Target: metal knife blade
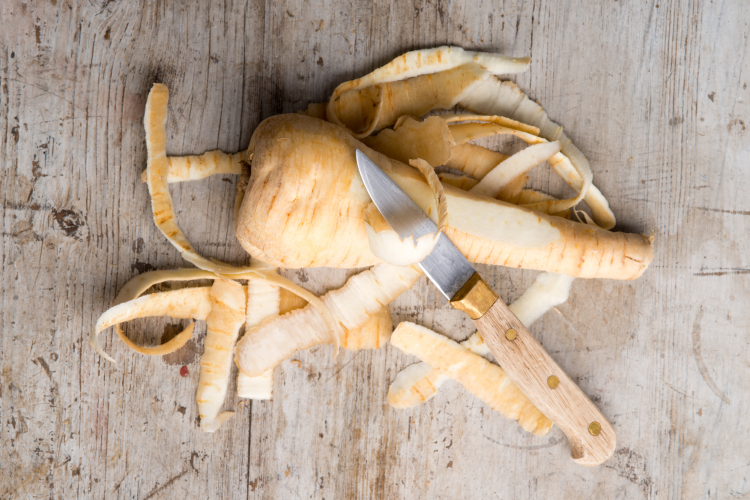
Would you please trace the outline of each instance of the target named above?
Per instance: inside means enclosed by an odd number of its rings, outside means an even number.
[[[357,149],[356,157],[360,175],[369,194],[381,214],[402,240],[412,234],[415,241],[420,237],[437,231],[437,226],[396,183],[361,151]],[[474,274],[475,270],[463,255],[442,232],[432,252],[418,264],[425,273],[447,299],[451,300],[461,288]]]

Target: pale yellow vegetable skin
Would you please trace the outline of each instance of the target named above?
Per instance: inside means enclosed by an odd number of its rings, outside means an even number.
[[[381,167],[435,221],[437,216],[430,190],[423,178],[416,170],[373,151],[340,127],[317,119],[295,114],[276,116],[261,122],[250,143],[255,155],[250,181],[235,223],[235,232],[242,246],[251,254],[273,265],[290,268],[311,267],[363,267],[380,262],[369,249],[363,214],[370,200],[357,171],[355,150],[360,149]],[[464,192],[451,186],[445,186],[449,217],[445,233],[470,261],[474,262],[542,270],[588,278],[634,279],[641,275],[653,257],[652,241],[643,235],[615,233],[535,212],[486,197]]]
[[[548,273],[539,273],[534,282],[509,308],[527,327],[553,307],[567,301],[573,278],[563,275]],[[440,370],[422,362],[408,367],[399,373],[389,389],[387,400],[391,406],[398,408],[407,408],[423,403],[433,397],[443,383],[448,377]],[[490,356],[489,348],[478,333],[474,333],[470,338],[460,343],[461,346],[480,356]],[[480,394],[474,394],[481,398]]]
[[[421,326],[408,322],[401,322],[391,336],[391,344],[405,353],[414,355],[431,366],[438,369],[440,373],[457,381],[491,407],[508,418],[517,420],[523,429],[538,435],[544,435],[550,430],[552,422],[537,409],[510,379],[500,367],[489,362],[482,357],[473,353],[452,340]]]

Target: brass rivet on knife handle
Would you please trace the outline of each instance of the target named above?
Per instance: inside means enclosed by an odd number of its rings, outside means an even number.
[[[478,319],[482,317],[498,299],[497,295],[481,277],[478,273],[474,273],[470,279],[462,286],[450,302],[454,308],[465,312],[473,319]]]
[[[517,332],[516,330],[511,328],[512,329],[507,330],[505,334],[506,339],[510,341],[511,341],[515,340],[517,336]]]
[[[558,387],[559,383],[560,382],[558,377],[554,375],[551,375],[548,379],[547,381],[548,385],[551,389],[555,389]]]
[[[594,421],[590,424],[588,429],[590,434],[594,436],[598,436],[601,431],[601,426],[599,422]]]

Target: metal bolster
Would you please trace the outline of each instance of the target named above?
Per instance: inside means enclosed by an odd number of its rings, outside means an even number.
[[[481,318],[498,299],[498,296],[481,277],[478,273],[474,273],[470,279],[463,285],[450,302],[454,308],[465,312],[474,320]]]

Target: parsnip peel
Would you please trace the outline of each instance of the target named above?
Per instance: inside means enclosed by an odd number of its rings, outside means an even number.
[[[261,279],[265,281],[279,286],[286,289],[304,299],[321,314],[322,318],[328,325],[333,335],[334,347],[334,357],[337,356],[340,345],[340,341],[343,331],[340,323],[336,320],[327,306],[322,300],[312,293],[302,287],[287,279],[274,273],[253,271],[251,274],[256,276],[248,278],[253,279]]]
[[[557,141],[537,144],[526,148],[510,157],[501,163],[491,171],[475,186],[471,188],[470,192],[492,197],[496,197],[510,184],[516,179],[523,175],[536,166],[556,154],[560,152],[560,143]]]
[[[229,154],[219,150],[213,150],[197,156],[196,155],[167,157],[168,166],[166,179],[167,183],[173,183],[203,179],[213,175],[237,175],[242,173],[242,163],[252,159],[252,154],[247,151],[243,151],[233,154]],[[141,175],[141,181],[145,183],[148,179],[147,172],[145,169]]]
[[[391,344],[408,354],[415,355],[430,365],[439,369],[440,373],[457,381],[494,409],[508,418],[517,420],[523,429],[538,435],[545,435],[553,423],[537,409],[510,379],[500,367],[471,352],[452,340],[424,327],[408,322],[401,322],[392,335]]]
[[[134,319],[145,317],[165,316],[184,319],[205,319],[210,311],[210,302],[208,298],[208,288],[189,288],[151,294],[114,305],[100,316],[95,325],[95,330],[90,339],[89,344],[103,357],[114,363],[116,361],[104,352],[98,342],[98,334],[108,327]],[[130,348],[143,354],[154,355],[163,355],[176,350],[189,340],[191,336],[183,332],[165,345],[150,349],[137,346],[128,339],[126,343]],[[122,340],[127,339],[118,328],[118,334]],[[192,332],[192,325],[187,328]]]
[[[552,308],[568,300],[571,285],[574,278],[564,275],[543,272],[539,274],[529,288],[514,302],[508,306],[524,325],[529,326]],[[439,369],[431,367],[428,363],[422,362],[408,367],[399,373],[389,389],[387,399],[390,405],[396,408],[406,408],[420,404],[432,398],[446,379],[446,375]],[[489,356],[491,352],[479,334],[475,333],[459,345],[480,356]],[[475,393],[480,399],[491,400],[491,396],[483,396]],[[420,359],[424,359],[423,355],[415,353]]]
[[[293,354],[296,350],[303,350],[319,344],[326,344],[334,341],[330,327],[322,316],[321,311],[310,304],[283,316],[268,319],[247,332],[236,346],[235,360],[239,369],[249,377],[259,376]],[[390,321],[390,315],[380,317],[377,313],[385,306],[414,284],[423,272],[414,266],[403,267],[381,264],[351,277],[342,288],[328,292],[320,299],[344,330],[341,340],[351,338],[352,333],[360,329],[375,317],[380,321]]]
[[[338,115],[340,108],[335,104],[345,92],[371,87],[372,91],[367,96],[374,104],[372,111],[360,130],[353,130],[355,137],[366,137],[382,125],[378,119],[384,106],[384,94],[380,85],[391,82],[413,78],[424,75],[452,69],[465,65],[471,65],[489,74],[505,74],[525,71],[529,64],[529,58],[512,58],[495,54],[465,51],[460,47],[444,47],[408,52],[384,66],[361,78],[339,85],[334,91],[328,103],[326,114],[327,119],[339,125],[345,126]]]
[[[146,105],[144,120],[147,150],[147,183],[152,202],[152,209],[154,220],[157,226],[167,239],[181,254],[188,261],[202,269],[214,272],[220,275],[229,275],[242,273],[251,270],[245,267],[236,267],[225,264],[218,264],[202,257],[197,253],[185,236],[178,224],[175,216],[171,196],[169,192],[167,181],[169,167],[165,151],[166,145],[165,125],[167,116],[168,90],[164,84],[154,84],[149,94]]]
[[[201,419],[201,429],[205,432],[214,432],[231,414],[218,415],[225,398],[232,363],[234,346],[241,327],[245,321],[246,292],[244,287],[233,281],[216,280],[210,290],[211,311],[206,318],[207,332],[204,344],[204,351],[200,359],[200,373],[196,398]]]
[[[369,147],[390,158],[406,163],[414,159],[421,158],[435,168],[446,163],[451,159],[451,149],[456,145],[446,121],[437,116],[428,117],[423,121],[417,120],[410,116],[403,116],[396,123],[393,129],[385,129],[376,135],[363,138],[362,142]]]

